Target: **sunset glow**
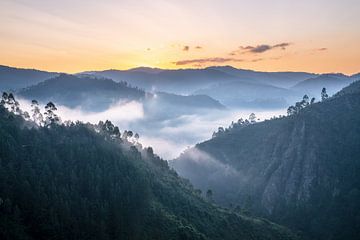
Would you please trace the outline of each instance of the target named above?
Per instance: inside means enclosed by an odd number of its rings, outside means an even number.
[[[19,67],[34,68],[53,71],[76,72],[88,70],[115,69],[126,69],[141,66],[175,69],[180,68],[200,68],[215,65],[230,65],[240,68],[269,71],[341,72],[350,74],[360,72],[360,2],[356,0],[348,0],[288,1],[284,0],[264,1],[243,1],[229,0],[223,1],[207,0],[193,1],[157,0],[121,1],[109,0],[103,1],[87,0],[76,1],[16,0],[0,0],[0,64]]]

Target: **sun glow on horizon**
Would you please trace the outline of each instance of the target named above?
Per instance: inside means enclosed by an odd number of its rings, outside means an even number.
[[[0,4],[0,64],[12,66],[73,73],[90,70],[121,69],[128,69],[141,66],[171,69],[229,65],[239,68],[266,71],[304,71],[317,73],[338,72],[349,74],[360,72],[360,31],[358,27],[360,23],[360,3],[354,0],[336,1],[293,1],[277,0],[259,3],[251,1],[241,1],[229,0],[220,2],[213,0],[188,1],[142,0],[134,2],[127,0],[121,2],[112,0],[100,1],[74,1],[66,0],[61,2],[40,0],[2,0]]]

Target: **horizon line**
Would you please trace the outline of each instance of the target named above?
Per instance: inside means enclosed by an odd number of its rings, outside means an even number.
[[[234,66],[228,64],[226,65],[215,65],[204,67],[198,67],[176,68],[164,68],[145,66],[139,66],[125,69],[115,68],[111,68],[91,70],[85,70],[73,72],[63,71],[51,71],[39,68],[29,67],[13,66],[2,64],[0,64],[0,67],[5,67],[26,70],[35,70],[44,72],[55,73],[78,74],[88,72],[93,72],[112,71],[110,70],[117,71],[129,71],[142,68],[147,69],[159,70],[164,71],[175,70],[173,71],[180,70],[203,70],[211,68],[222,67],[230,67],[239,70],[258,72],[271,73],[304,73],[321,75],[326,74],[342,74],[349,77],[360,73],[360,70],[351,74],[346,74],[342,72],[318,72],[296,71],[287,70],[273,71],[267,71],[251,69],[242,68],[238,68]]]

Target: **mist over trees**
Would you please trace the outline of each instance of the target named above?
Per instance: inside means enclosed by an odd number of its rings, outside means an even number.
[[[0,109],[0,238],[5,240],[16,239],[135,239],[202,239],[271,239],[298,239],[298,237],[285,228],[260,219],[246,217],[212,205],[212,190],[207,191],[207,200],[200,196],[188,181],[179,177],[176,172],[170,169],[167,162],[158,157],[151,148],[143,148],[131,139],[139,140],[139,135],[128,129],[121,134],[118,127],[108,120],[95,125],[81,122],[59,122],[55,104],[50,102],[45,106],[44,119],[38,124],[41,112],[36,100],[32,101],[34,120],[24,118],[20,111],[12,108],[15,99],[9,94],[5,94]]]

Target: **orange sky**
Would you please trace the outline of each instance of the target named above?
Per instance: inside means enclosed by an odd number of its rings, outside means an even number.
[[[140,0],[136,1],[126,0],[121,1],[109,0],[102,1],[88,0],[71,1],[33,0],[0,0],[0,64],[6,65],[55,71],[74,72],[105,69],[125,69],[141,66],[168,68],[195,68],[216,65],[230,65],[241,68],[270,71],[342,72],[348,74],[360,72],[360,2],[356,0],[311,0],[295,1],[290,0],[256,1],[226,0],[222,1],[208,0],[191,1],[187,0]]]

